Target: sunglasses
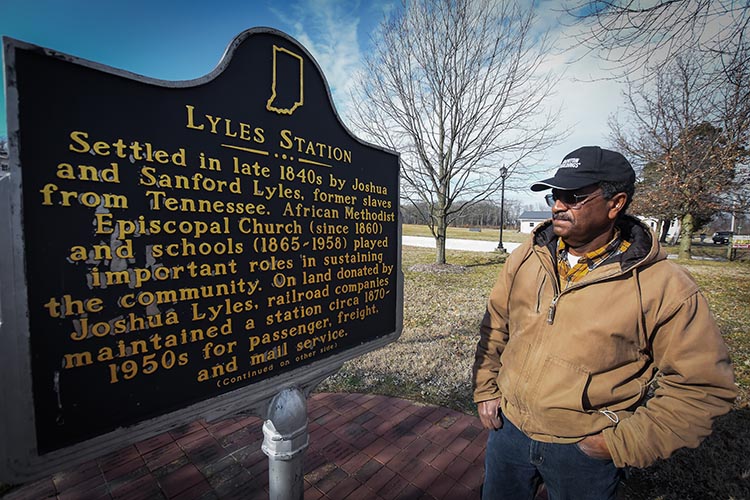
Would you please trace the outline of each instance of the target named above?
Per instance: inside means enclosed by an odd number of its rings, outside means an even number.
[[[603,194],[601,191],[585,194],[575,194],[568,191],[554,191],[553,189],[552,193],[546,195],[545,200],[549,207],[554,207],[556,201],[559,201],[568,208],[575,210],[579,209],[587,202]]]

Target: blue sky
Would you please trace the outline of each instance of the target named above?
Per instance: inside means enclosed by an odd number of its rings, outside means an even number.
[[[184,1],[152,0],[0,0],[0,34],[150,77],[166,80],[189,80],[208,74],[218,63],[225,49],[235,36],[250,27],[269,26],[290,34],[308,48],[322,67],[336,96],[350,79],[343,77],[352,64],[360,62],[360,49],[368,44],[370,35],[389,8],[390,2],[357,2],[337,0],[302,0],[287,2],[275,0]],[[0,106],[0,137],[8,134],[5,120],[5,98]]]
[[[251,27],[270,26],[291,35],[304,45],[317,60],[331,86],[335,104],[344,117],[351,75],[358,67],[380,22],[399,0],[218,0],[213,2],[186,0],[0,0],[0,34],[60,51],[71,55],[162,80],[191,80],[207,74],[218,64],[225,49],[235,36]],[[582,82],[577,80],[596,76],[597,64],[590,59],[577,60],[579,55],[569,51],[550,56],[549,64],[566,72],[551,107],[564,106],[559,128],[571,135],[562,145],[549,151],[544,167],[553,170],[564,155],[582,145],[606,145],[607,118],[620,101],[619,86],[612,82]],[[538,12],[541,24],[559,32],[559,0],[542,0]],[[4,93],[0,109],[0,136],[7,136]],[[519,195],[531,199],[532,193],[526,192]],[[568,63],[578,60],[573,67]]]

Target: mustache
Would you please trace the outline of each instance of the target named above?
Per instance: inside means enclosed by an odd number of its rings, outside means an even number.
[[[557,212],[559,213],[554,213],[552,217],[554,221],[555,220],[570,221],[572,220],[566,212]]]

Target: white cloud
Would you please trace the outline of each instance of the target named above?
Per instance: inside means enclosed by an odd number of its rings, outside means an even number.
[[[575,35],[579,28],[571,25],[566,19],[559,0],[541,1],[537,8],[536,20],[539,31],[548,30],[552,41],[550,53],[540,71],[552,71],[561,76],[555,90],[555,94],[547,103],[549,109],[562,108],[555,130],[568,135],[562,143],[547,150],[543,168],[547,168],[538,178],[545,178],[553,175],[563,157],[580,146],[591,145],[612,147],[608,140],[609,133],[608,120],[610,115],[615,114],[623,101],[622,93],[623,84],[612,79],[613,74],[604,69],[600,60],[577,42]],[[520,198],[522,202],[546,206],[543,200],[544,193],[533,193],[526,191],[512,194],[516,198]]]
[[[552,55],[548,59],[544,69],[552,69],[564,73],[557,87],[556,97],[549,104],[554,107],[562,107],[558,129],[570,133],[564,143],[549,152],[550,173],[554,171],[565,154],[581,146],[587,145],[612,146],[608,141],[609,129],[607,124],[609,116],[617,113],[623,102],[623,83],[614,79],[615,74],[605,68],[604,64],[592,53],[578,42],[579,27],[570,25],[570,21],[561,10],[559,1],[552,0],[541,3],[538,9],[539,27],[549,29],[551,36],[555,41]]]
[[[563,107],[557,129],[568,133],[568,138],[561,144],[547,151],[544,177],[553,174],[562,158],[569,152],[583,145],[609,146],[607,139],[609,133],[607,122],[610,114],[616,113],[622,99],[620,83],[606,78],[613,76],[603,69],[599,60],[576,43],[572,33],[577,29],[562,21],[564,17],[559,0],[547,0],[540,3],[537,9],[537,20],[540,30],[549,29],[554,45],[542,71],[553,70],[564,74],[549,105],[550,109]],[[355,81],[354,76],[361,67],[370,36],[376,36],[377,22],[394,6],[386,1],[357,3],[345,0],[298,0],[273,11],[290,30],[290,34],[306,47],[317,61],[328,80],[337,110],[345,121],[350,99],[350,89]],[[534,202],[543,203],[542,198],[533,196],[529,193],[519,193],[520,197],[529,196]]]
[[[320,66],[329,84],[337,111],[343,116],[348,104],[351,86],[353,82],[353,76],[360,68],[362,57],[358,33],[360,22],[358,5],[346,0],[301,0],[286,6],[284,12],[277,10],[273,11],[293,29],[290,34],[309,50]]]

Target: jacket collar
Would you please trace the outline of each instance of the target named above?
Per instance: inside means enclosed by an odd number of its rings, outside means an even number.
[[[636,218],[627,214],[620,217],[616,225],[620,229],[622,238],[632,243],[627,251],[617,256],[621,266],[621,270],[624,272],[640,264],[644,264],[666,259],[666,252],[660,247],[657,236],[644,224]],[[557,236],[553,232],[551,219],[536,228],[532,234],[534,245],[548,248],[551,255],[556,255]]]

